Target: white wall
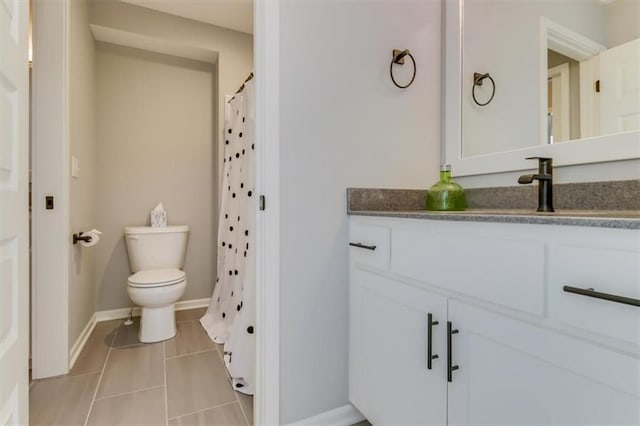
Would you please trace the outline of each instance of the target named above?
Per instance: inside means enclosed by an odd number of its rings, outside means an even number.
[[[438,178],[440,131],[441,4],[439,0],[373,1],[312,1],[286,0],[281,3],[280,25],[281,75],[281,313],[281,423],[286,424],[344,405],[348,400],[348,224],[346,212],[346,188],[352,186],[427,188]],[[393,48],[409,48],[415,56],[418,67],[415,83],[406,90],[397,89],[388,77]]]
[[[80,178],[70,178],[69,202],[71,207],[69,211],[70,231],[76,233],[89,230],[95,227],[96,179],[95,88],[95,43],[89,27],[89,0],[76,0],[69,3],[69,155],[77,157],[80,163],[81,171]],[[72,346],[95,311],[94,283],[95,263],[95,250],[82,248],[78,245],[69,245],[69,346]]]
[[[213,231],[217,216],[213,206],[216,198],[213,131],[215,113],[213,68],[211,64],[102,43],[98,43],[97,66],[98,179],[96,203],[97,226],[105,233],[97,247],[97,310],[129,307],[130,303],[126,288],[127,277],[131,274],[123,236],[124,226],[149,224],[149,211],[161,200],[168,211],[169,224],[188,224],[191,228],[185,268],[189,281],[183,300],[210,297],[215,279],[215,235]]]
[[[462,142],[464,157],[534,146],[540,144],[539,133],[540,97],[539,93],[540,17],[546,17],[601,44],[606,43],[605,18],[605,8],[595,1],[545,0],[534,1],[488,0],[465,0],[463,45],[464,55],[462,75],[462,119],[463,123]],[[473,72],[491,73],[497,85],[495,98],[488,106],[479,107],[472,101]],[[481,89],[476,90],[481,101],[488,99],[490,85],[488,81]]]

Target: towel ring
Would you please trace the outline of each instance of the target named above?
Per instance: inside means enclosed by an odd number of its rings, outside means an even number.
[[[495,95],[496,90],[496,86],[494,81],[492,77],[491,77],[489,73],[482,74],[478,73],[474,73],[474,79],[472,91],[472,96],[475,103],[480,106],[485,106],[489,104],[493,99]],[[475,92],[476,86],[483,86],[483,80],[488,78],[492,84],[492,93],[488,101],[483,103],[478,102]]]
[[[394,48],[393,53],[393,58],[390,65],[390,75],[393,82],[395,86],[399,88],[404,89],[408,87],[413,83],[416,76],[416,71],[417,69],[415,60],[413,56],[407,48],[403,51]],[[395,64],[404,65],[405,62],[404,57],[407,56],[411,59],[413,66],[413,74],[411,80],[405,85],[401,85],[395,80],[393,72],[393,65]]]

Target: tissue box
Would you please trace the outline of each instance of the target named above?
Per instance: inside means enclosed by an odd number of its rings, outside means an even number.
[[[150,215],[150,219],[151,227],[166,227],[167,225],[167,211],[162,210],[164,211],[152,211]]]

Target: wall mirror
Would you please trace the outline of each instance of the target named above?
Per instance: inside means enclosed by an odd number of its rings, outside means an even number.
[[[455,174],[462,176],[501,172],[534,168],[532,164],[524,160],[527,156],[551,156],[558,166],[640,158],[640,0],[446,0],[445,144],[446,161],[453,165]]]

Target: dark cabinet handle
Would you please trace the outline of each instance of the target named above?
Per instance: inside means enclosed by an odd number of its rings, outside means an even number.
[[[373,251],[377,248],[376,247],[375,245],[367,245],[360,243],[349,243],[350,246],[354,247],[361,248]]]
[[[452,382],[453,371],[460,369],[458,365],[453,365],[452,358],[452,335],[459,333],[459,330],[453,329],[451,321],[447,321],[447,376],[448,382]]]
[[[437,359],[438,355],[432,353],[433,326],[440,324],[438,321],[433,321],[433,315],[430,313],[428,313],[427,320],[427,329],[428,333],[427,340],[427,369],[432,370],[432,360]]]
[[[582,295],[599,299],[640,307],[640,299],[631,298],[627,297],[610,294],[606,293],[598,292],[591,288],[587,289],[579,288],[565,285],[562,289],[566,292]]]

